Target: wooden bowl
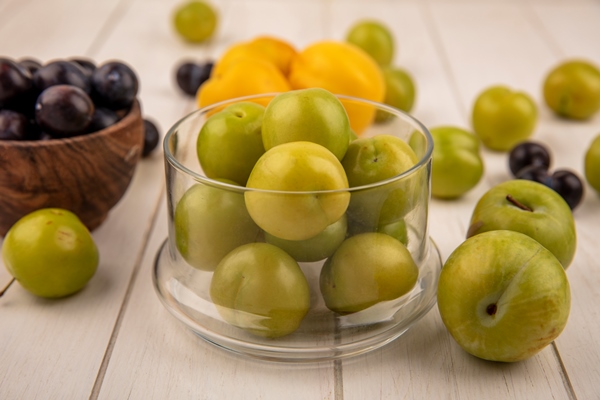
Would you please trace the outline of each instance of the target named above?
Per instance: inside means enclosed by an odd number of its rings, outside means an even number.
[[[0,141],[0,235],[4,236],[12,225],[23,216],[38,209],[52,207],[64,208],[75,213],[90,230],[96,229],[105,219],[110,209],[121,199],[129,184],[142,153],[144,138],[143,122],[139,103],[136,101],[127,115],[115,124],[100,131],[70,138],[39,141]]]

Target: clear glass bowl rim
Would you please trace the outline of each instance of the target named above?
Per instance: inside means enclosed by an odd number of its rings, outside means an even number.
[[[213,109],[235,103],[269,97],[274,97],[282,93],[263,93],[229,99],[200,108],[186,115],[176,122],[168,131],[163,141],[163,147],[165,159],[173,168],[189,176],[197,182],[207,184],[225,189],[246,192],[257,192],[277,194],[301,194],[306,195],[307,193],[322,194],[345,193],[380,187],[402,179],[411,175],[421,168],[425,167],[431,158],[433,150],[433,139],[430,132],[425,125],[411,115],[394,107],[381,103],[357,97],[337,94],[334,95],[341,100],[347,100],[370,105],[394,115],[420,129],[427,140],[426,151],[418,162],[411,168],[393,177],[367,185],[332,190],[310,191],[289,191],[271,190],[243,187],[219,181],[197,173],[183,165],[171,151],[169,144],[171,138],[177,131],[179,127],[189,119],[197,115],[204,114]]]

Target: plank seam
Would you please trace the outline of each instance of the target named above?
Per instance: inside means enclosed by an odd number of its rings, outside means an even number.
[[[109,36],[109,34],[113,29],[122,19],[126,13],[126,11],[134,0],[123,0],[117,4],[117,5],[110,14],[100,29],[85,53],[88,56],[92,58],[106,41]]]
[[[434,23],[433,16],[429,7],[430,5],[428,1],[423,3],[419,3],[419,8],[425,22],[426,28],[429,33],[442,65],[448,82],[450,83],[451,91],[456,102],[459,106],[464,121],[468,121],[468,113],[465,105],[460,96],[460,89],[453,73],[449,58],[445,48],[443,45],[440,33],[436,28]]]
[[[560,375],[570,400],[578,400],[573,386],[568,374],[565,366],[559,352],[555,341],[552,341],[552,347],[553,353],[560,367]]]
[[[96,400],[98,398],[108,367],[124,317],[127,308],[133,291],[133,287],[137,279],[138,274],[141,267],[142,261],[146,252],[151,234],[156,223],[159,209],[165,192],[165,183],[163,182],[152,211],[150,220],[144,232],[142,245],[137,255],[131,275],[115,323],[106,351],[104,355],[95,381],[89,399]]]

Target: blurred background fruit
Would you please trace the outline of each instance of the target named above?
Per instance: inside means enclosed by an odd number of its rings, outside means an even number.
[[[211,78],[202,84],[199,89],[197,95],[198,106],[203,107],[221,101],[244,96],[263,93],[284,92],[289,91],[291,88],[283,73],[272,63],[264,60],[251,58],[244,58],[235,63],[231,63],[228,67],[223,69],[219,74],[212,73]],[[264,105],[268,103],[266,99],[256,101]]]
[[[401,68],[389,67],[382,68],[385,84],[385,94],[384,103],[408,113],[412,110],[415,101],[416,93],[416,87],[414,81],[407,71]],[[389,116],[390,114],[379,112],[376,115],[376,122],[382,122],[386,120],[385,116]]]
[[[321,87],[335,94],[352,96],[379,102],[383,102],[385,94],[385,81],[379,65],[365,52],[356,46],[345,42],[327,41],[320,41],[306,47],[292,61],[289,79],[292,89],[299,89]],[[358,106],[350,101],[342,100],[349,116],[352,129],[359,135],[375,119],[375,108],[370,109],[363,106]]]
[[[566,118],[581,119],[585,119],[590,117],[596,113],[600,108],[600,71],[596,66],[589,62],[581,60],[571,60],[563,62],[552,69],[545,79],[543,86],[543,93],[545,102],[556,114]]]
[[[217,28],[218,16],[213,6],[204,1],[200,1],[196,0],[185,3],[180,6],[176,9],[173,17],[173,21],[175,29],[183,38],[190,42],[197,43],[203,42],[211,38]]]
[[[347,34],[346,41],[359,47],[367,53],[381,66],[387,66],[391,64],[393,60],[395,51],[395,45],[393,37],[388,28],[378,21],[370,20],[358,21],[353,25]]]
[[[179,65],[176,70],[176,81],[179,88],[188,96],[195,97],[198,90],[202,83],[209,79],[213,68],[213,62],[207,62],[202,64],[190,61],[186,61]]]
[[[517,144],[527,139],[532,135],[537,123],[538,115],[537,106],[531,97],[525,92],[513,90],[503,85],[495,85],[487,88],[478,94],[472,108],[472,126],[475,133],[487,148],[496,151],[509,151]]]
[[[214,74],[220,74],[232,64],[240,60],[247,58],[257,59],[273,63],[282,73],[285,76],[289,75],[290,65],[297,52],[295,48],[290,44],[281,39],[269,36],[260,36],[252,40],[235,44],[227,49],[218,62],[214,69]]]

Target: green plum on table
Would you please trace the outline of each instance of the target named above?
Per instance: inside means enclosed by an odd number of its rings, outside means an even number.
[[[366,186],[387,180],[396,177],[409,170],[417,164],[418,158],[410,146],[400,138],[386,134],[382,134],[369,138],[360,138],[352,141],[342,162],[350,187]],[[419,198],[418,181],[412,176],[408,176],[376,187],[353,191],[348,212],[351,219],[367,227],[372,227],[389,224],[399,220],[414,207]]]
[[[584,166],[585,170],[585,177],[589,184],[593,187],[596,192],[600,193],[600,135],[595,137],[595,138],[589,146],[586,152],[585,157],[585,162]]]
[[[536,105],[527,93],[513,90],[504,86],[492,86],[480,93],[477,97],[472,109],[472,119],[473,129],[475,133],[486,147],[492,150],[505,152],[510,150],[517,144],[527,139],[532,135],[537,123],[538,114]]]
[[[300,141],[281,144],[270,149],[258,160],[247,182],[247,188],[258,189],[245,191],[245,200],[248,211],[256,224],[269,234],[285,240],[305,240],[315,236],[342,217],[346,211],[350,198],[347,178],[341,164],[334,154],[324,147],[313,142]]]
[[[334,312],[341,314],[347,314],[357,312],[368,308],[378,303],[396,299],[409,292],[416,284],[419,272],[418,268],[409,252],[401,242],[386,234],[373,232],[359,234],[346,239],[333,255],[325,263],[322,268],[320,278],[320,289],[327,307]]]
[[[450,255],[442,269],[438,285],[437,304],[443,323],[457,343],[467,352],[482,359],[505,362],[513,362],[526,359],[536,354],[558,337],[566,325],[570,311],[570,288],[565,270],[555,256],[538,242],[523,234],[505,229],[483,233],[466,240]]]
[[[272,338],[288,335],[297,329],[310,308],[310,290],[307,280],[296,261],[284,251],[273,245],[266,243],[253,243],[238,247],[231,252],[220,262],[215,271],[210,284],[210,296],[224,320],[255,335]]]
[[[382,70],[385,82],[386,88],[384,103],[407,113],[411,111],[415,102],[416,92],[416,87],[414,81],[409,73],[403,69],[395,67],[384,67]],[[376,113],[376,122],[384,122],[391,118],[392,114],[378,110]]]
[[[186,40],[193,43],[201,43],[206,41],[212,37],[216,29],[218,21],[218,16],[214,8],[207,2],[199,0],[192,0],[184,3],[175,9],[173,16],[173,24],[177,33]]]
[[[495,186],[483,195],[476,205],[473,211],[468,231],[467,238],[489,231],[500,230],[510,230],[522,233],[536,240],[556,256],[565,269],[570,265],[574,257],[577,244],[575,224],[572,213],[568,205],[562,197],[552,189],[540,183],[521,179],[504,182]]]
[[[174,230],[176,246],[183,258],[192,266],[200,270],[213,271],[224,256],[234,249],[241,245],[257,241],[261,232],[248,213],[242,193],[233,188],[221,188],[204,184],[196,184],[188,189],[176,205],[174,217]],[[234,185],[234,182],[223,180],[222,183]]]
[[[430,129],[434,144],[432,163],[432,175],[431,192],[434,197],[446,199],[451,199],[459,197],[471,190],[480,180],[484,171],[484,164],[479,152],[479,139],[468,131],[455,127],[445,126]]]
[[[47,298],[54,298],[65,297],[81,290],[95,274],[99,263],[99,253],[95,243],[89,231],[77,216],[71,212],[60,208],[45,208],[30,213],[21,218],[10,228],[5,237],[2,247],[2,257],[6,268],[21,286],[34,295]]]
[[[371,20],[363,20],[357,22],[351,27],[346,36],[346,41],[360,48],[368,54],[381,66],[388,66],[393,60],[395,49],[395,45],[393,36],[388,28],[379,21]]]
[[[273,98],[266,108],[262,128],[262,138],[266,151],[280,144],[297,141],[306,141],[316,143],[325,147],[341,160],[346,152],[351,135],[350,123],[344,106],[336,96],[322,88],[308,88],[279,94]]]
[[[589,62],[584,60],[570,60],[561,63],[552,69],[544,80],[543,89],[544,100],[551,110],[560,116],[575,119],[586,119],[592,117],[600,108],[600,71],[596,66]]]
[[[262,126],[265,109],[262,105],[252,102],[240,102],[228,106],[222,110],[210,116],[203,125],[198,136],[196,146],[198,158],[205,175],[213,179],[227,179],[244,186],[255,163],[265,151],[262,140]]]

